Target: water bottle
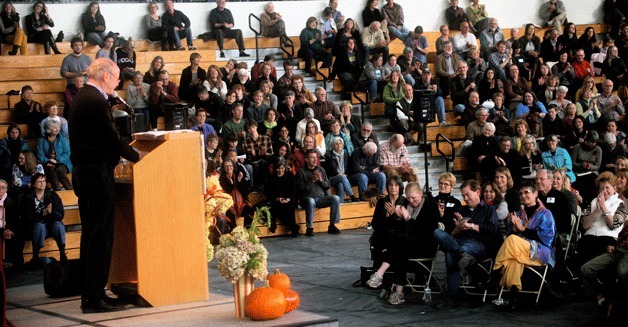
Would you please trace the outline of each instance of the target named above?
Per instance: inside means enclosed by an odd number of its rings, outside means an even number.
[[[492,303],[498,306],[504,305],[508,304],[508,301],[506,301],[501,297],[498,298],[492,301]]]
[[[426,287],[424,288],[423,301],[426,303],[430,303],[432,302],[432,298],[431,289],[430,287]]]

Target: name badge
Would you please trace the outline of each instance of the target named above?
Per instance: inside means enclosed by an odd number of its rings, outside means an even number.
[[[548,203],[555,203],[555,198],[553,197],[548,197],[546,201]]]
[[[453,203],[446,203],[446,207],[449,208],[453,207],[456,205]]]

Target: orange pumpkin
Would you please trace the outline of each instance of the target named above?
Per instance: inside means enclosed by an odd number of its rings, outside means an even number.
[[[245,298],[245,314],[253,320],[270,320],[280,318],[286,311],[286,307],[287,305],[286,298],[280,290],[268,286],[257,288]]]
[[[287,304],[285,313],[286,312],[287,313],[297,309],[300,304],[300,299],[299,294],[295,291],[290,289],[287,292],[283,292],[284,295],[286,299]]]
[[[289,277],[287,275],[280,272],[279,269],[275,269],[275,271],[273,274],[269,274],[267,277],[270,287],[277,289],[278,289],[284,293],[289,290],[291,286]]]

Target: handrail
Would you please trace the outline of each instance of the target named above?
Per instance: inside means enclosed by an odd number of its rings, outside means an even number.
[[[292,60],[294,57],[294,41],[288,37],[284,34],[282,34],[279,39],[280,47],[281,51],[287,55],[288,59],[288,60]],[[286,47],[290,47],[290,51],[286,50]]]
[[[315,74],[316,74],[320,75],[323,79],[323,87],[326,91],[327,87],[326,86],[327,83],[326,83],[329,78],[327,75],[325,75],[321,70],[320,71],[318,66],[319,61],[315,59]]]
[[[256,63],[260,62],[259,61],[259,49],[258,38],[261,34],[261,19],[254,14],[250,13],[248,18],[249,20],[249,26],[250,30],[254,32],[255,36],[255,45],[256,59]],[[254,18],[258,21],[259,27],[257,31],[253,26],[251,18]]]
[[[436,149],[439,154],[444,157],[446,166],[446,172],[449,172],[449,163],[451,162],[453,163],[455,159],[455,147],[452,141],[450,140],[445,136],[441,133],[439,133],[436,137]],[[441,152],[440,145],[440,139],[449,144],[451,148],[451,158],[442,151]]]
[[[363,122],[365,121],[364,116],[364,108],[367,103],[360,98],[357,93],[357,89],[355,87],[352,91],[352,95],[357,99],[360,104],[360,111],[361,121]],[[366,90],[367,98],[368,100],[368,90]]]

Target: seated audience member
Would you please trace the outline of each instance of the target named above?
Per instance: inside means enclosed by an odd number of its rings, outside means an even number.
[[[251,68],[251,80],[259,86],[258,80],[263,73],[263,65],[269,64],[271,69],[270,74],[274,77],[276,82],[277,75],[277,71],[275,67],[275,57],[272,55],[266,55],[263,61],[255,64]]]
[[[599,53],[602,45],[602,41],[598,40],[593,27],[588,26],[578,40],[577,47],[584,50],[585,55],[584,59],[590,61],[591,59],[591,55],[594,53]]]
[[[608,54],[603,64],[601,73],[608,79],[612,80],[616,90],[620,84],[621,86],[621,81],[624,77],[628,71],[626,64],[622,59],[618,57],[619,53],[617,47],[613,46],[608,50]]]
[[[358,148],[351,154],[348,169],[350,175],[348,180],[353,184],[357,184],[358,188],[359,196],[360,200],[367,189],[369,184],[375,184],[377,189],[383,194],[386,177],[384,173],[380,171],[380,165],[377,145],[371,141],[367,141],[362,147]]]
[[[219,180],[221,186],[225,192],[231,195],[234,203],[232,207],[228,210],[226,214],[230,221],[229,225],[230,229],[235,228],[237,217],[244,217],[244,226],[247,227],[252,223],[254,211],[248,199],[250,182],[245,178],[249,176],[237,165],[232,159],[226,158],[223,162],[221,167]],[[228,232],[228,230],[223,230],[223,232]]]
[[[295,94],[295,103],[299,106],[301,111],[305,109],[310,107],[317,100],[314,96],[305,86],[303,77],[299,75],[295,75],[293,79],[293,90]],[[300,118],[304,118],[302,114],[296,116]]]
[[[41,104],[37,101],[33,100],[33,88],[29,85],[24,85],[21,90],[21,100],[15,104],[14,110],[15,116],[15,122],[19,124],[27,124],[30,135],[37,137],[41,135],[40,133],[39,122],[46,117],[46,113],[42,108]]]
[[[264,12],[260,16],[261,21],[262,25],[262,36],[267,37],[280,37],[280,42],[284,42],[288,38],[285,31],[286,27],[285,22],[282,17],[278,12],[275,12],[275,8],[273,2],[268,2],[264,7]]]
[[[627,260],[626,251],[628,251],[628,224],[624,224],[622,228],[618,232],[616,237],[617,241],[608,247],[603,253],[587,262],[581,267],[581,277],[586,291],[594,296],[598,309],[603,315],[608,316],[611,305],[610,301],[620,300],[625,290],[628,273],[626,269],[626,264]],[[620,220],[626,218],[627,209],[625,203],[621,203],[616,211],[613,220],[614,222],[617,215]]]
[[[158,14],[159,8],[156,2],[152,1],[148,4],[149,13],[144,16],[144,24],[147,30],[147,36],[148,40],[153,41],[161,41],[161,51],[168,51],[168,31],[163,25],[162,21],[162,17]]]
[[[541,114],[542,116],[541,109],[537,106],[533,106],[530,110],[529,114],[524,118],[528,124],[529,128],[529,132],[536,138],[543,138],[543,130],[542,121]]]
[[[560,53],[563,49],[562,43],[561,45],[558,39],[559,33],[556,29],[552,29],[548,31],[549,35],[549,38],[541,42],[540,55],[544,63],[553,62],[558,61]]]
[[[455,226],[455,215],[459,210],[461,206],[460,201],[450,194],[456,183],[456,177],[451,173],[443,173],[439,175],[438,184],[438,194],[435,196],[430,193],[427,194],[427,197],[432,198],[438,205],[440,218],[439,222],[444,224],[446,232],[451,233]]]
[[[563,120],[558,117],[558,109],[556,105],[551,105],[547,107],[547,113],[543,120],[543,135],[548,135],[552,134],[558,136],[562,141],[567,133],[567,129],[565,124]]]
[[[378,146],[379,142],[377,135],[372,133],[373,131],[373,126],[371,122],[365,121],[361,126],[361,128],[359,132],[352,135],[351,140],[353,144],[355,149],[362,147],[368,142],[372,142]]]
[[[53,120],[59,123],[60,129],[60,133],[64,138],[69,138],[68,123],[66,119],[62,117],[58,116],[58,109],[57,102],[53,100],[48,100],[44,106],[44,112],[48,114],[47,118],[42,119],[40,123],[41,129],[40,128],[41,135],[45,135],[45,126],[46,122]]]
[[[357,197],[356,197],[352,190],[349,178],[349,158],[350,154],[345,151],[345,141],[340,137],[333,137],[330,147],[325,156],[325,169],[328,175],[330,185],[334,187],[340,203],[344,203],[345,199],[345,195],[349,195],[351,202],[357,202],[361,200]]]
[[[369,26],[375,21],[381,23],[381,26],[386,36],[386,40],[390,42],[390,38],[388,34],[387,22],[382,13],[377,8],[378,0],[366,0],[366,6],[361,14],[362,18],[363,25],[365,29]]]
[[[178,88],[175,82],[171,82],[169,73],[165,70],[161,70],[158,77],[158,80],[151,85],[149,89],[150,117],[150,124],[153,129],[157,128],[157,121],[162,112],[164,104],[170,103],[170,104],[179,102],[178,93]]]
[[[135,46],[135,42],[130,36],[128,40],[124,45],[116,50],[117,64],[120,70],[120,88],[122,88],[123,83],[127,80],[131,80],[136,68],[136,53],[134,50]]]
[[[288,92],[292,90],[293,81],[294,77],[294,67],[291,61],[287,60],[283,62],[284,74],[279,78],[275,87],[279,94],[279,99],[280,101],[284,99]]]
[[[490,116],[488,110],[476,104],[478,99],[477,97],[477,93],[473,92],[470,97],[469,102],[477,105],[477,109],[470,108],[467,112],[475,112],[474,117],[476,118],[467,124],[466,129],[466,140],[472,141],[483,134],[483,128],[487,122]],[[464,120],[468,122],[468,119]]]
[[[328,154],[334,149],[335,145],[335,138],[341,138],[343,141],[343,148],[345,153],[347,157],[351,155],[354,149],[353,145],[350,139],[350,136],[341,130],[340,123],[337,119],[333,119],[330,125],[330,132],[325,135],[325,146]]]
[[[528,135],[533,137],[529,132],[529,128],[528,124],[525,120],[521,119],[518,119],[514,121],[514,130],[515,134],[512,139],[512,143],[515,150],[519,151],[521,148],[523,143],[523,139]]]
[[[195,116],[195,125],[191,127],[191,130],[200,132],[203,137],[204,145],[207,141],[207,137],[210,135],[216,135],[216,132],[212,125],[206,123],[206,119],[207,115],[206,111],[202,109],[197,109]]]
[[[610,133],[605,133],[603,139],[603,144],[601,144],[602,151],[601,158],[602,156],[600,172],[609,171],[616,171],[618,167],[617,168],[616,162],[621,158],[628,157],[628,153],[624,145],[618,143],[617,138],[614,134]]]
[[[502,275],[499,284],[510,291],[509,309],[514,310],[517,306],[519,294],[522,289],[521,279],[525,266],[536,266],[549,265],[553,267],[556,262],[553,246],[556,229],[552,213],[537,201],[538,195],[535,185],[531,182],[525,182],[519,189],[519,196],[524,209],[510,213],[508,217],[512,226],[508,236],[499,250],[496,257],[493,269]]]
[[[277,132],[272,139],[273,141],[274,153],[277,155],[281,146],[282,145],[286,145],[286,152],[292,155],[293,151],[297,146],[296,142],[294,140],[290,135],[290,131],[287,125],[280,125]],[[287,163],[292,167],[292,159]]]
[[[485,58],[489,56],[493,51],[497,50],[497,46],[500,41],[504,41],[505,43],[505,38],[501,30],[498,25],[498,22],[496,18],[487,18],[489,23],[486,29],[478,29],[476,30],[481,31],[480,36],[480,40],[482,55]]]
[[[556,96],[559,85],[560,80],[557,75],[550,75],[546,80],[544,84],[539,86],[539,91],[534,93],[538,95],[538,99],[547,107],[550,101],[555,100]]]
[[[619,121],[621,117],[625,114],[625,108],[621,99],[617,95],[613,94],[613,81],[607,78],[602,84],[603,89],[601,93],[597,98],[597,105],[601,113],[601,116],[598,125],[604,126],[608,121],[612,120]]]
[[[519,28],[511,28],[510,34],[510,38],[506,40],[505,40],[507,47],[508,50],[512,50],[513,48],[513,44],[519,44],[518,40],[519,38]]]
[[[423,64],[427,64],[427,57],[429,45],[427,37],[423,35],[424,31],[422,26],[417,25],[414,30],[408,37],[405,42],[404,54],[408,48],[412,54],[408,59],[411,61],[415,59],[419,61]]]
[[[178,10],[175,10],[173,0],[166,0],[164,3],[166,10],[162,18],[162,25],[167,31],[167,38],[170,50],[185,50],[181,43],[181,38],[186,38],[186,42],[189,50],[195,50],[197,49],[193,44],[191,25],[189,18],[185,14]]]
[[[317,153],[321,152],[316,148],[316,139],[310,135],[306,135],[303,139],[303,143],[300,147],[296,147],[294,151],[294,159],[292,163],[293,170],[298,172],[301,168],[306,166],[306,152],[309,150],[313,150]],[[316,165],[320,167],[320,153]]]
[[[567,52],[564,51],[560,53],[558,62],[553,66],[551,70],[553,75],[558,76],[560,85],[570,88],[575,84],[575,75],[574,68],[570,62],[568,61],[569,57]]]
[[[26,16],[26,21],[25,23],[28,34],[28,42],[33,43],[43,43],[45,54],[50,54],[51,47],[55,55],[56,54],[61,54],[57,47],[56,41],[51,31],[51,27],[54,27],[54,22],[48,13],[48,9],[43,1],[36,1],[33,7],[33,11],[30,15]]]
[[[106,27],[105,20],[99,9],[99,3],[93,0],[88,6],[86,11],[82,14],[81,19],[81,24],[83,31],[85,34],[85,41],[97,45],[103,49],[104,46],[105,37],[113,34],[112,32],[106,33]]]
[[[369,279],[367,285],[372,288],[377,288],[382,284],[384,274],[391,266],[395,272],[394,282],[395,290],[388,299],[388,304],[397,305],[405,303],[405,297],[403,292],[404,286],[407,282],[406,274],[410,270],[408,259],[415,258],[428,258],[435,254],[437,246],[431,235],[438,227],[438,216],[442,217],[442,212],[439,212],[438,205],[429,197],[423,197],[423,193],[419,184],[414,182],[408,184],[405,190],[406,200],[406,206],[396,206],[397,198],[404,199],[401,195],[402,185],[396,185],[391,178],[389,196],[378,201],[373,218],[373,227],[379,225],[383,233],[382,237],[388,239],[382,243],[386,244],[386,250],[381,255],[382,264],[379,268]],[[393,226],[397,225],[400,230],[392,235],[385,232],[387,226]]]
[[[368,93],[368,102],[373,102],[379,99],[379,97],[385,87],[388,76],[385,75],[383,64],[383,58],[379,54],[373,55],[373,60],[367,63],[364,68],[359,78],[359,83],[362,89],[366,90]]]
[[[2,149],[3,155],[2,154],[3,160],[2,161],[4,165],[3,169],[0,173],[0,177],[7,177],[7,181],[9,176],[7,169],[10,169],[10,166],[18,162],[18,157],[21,151],[30,150],[29,143],[21,135],[21,130],[19,126],[15,123],[9,123],[6,132],[6,138],[0,140],[0,149]]]
[[[258,133],[261,135],[265,135],[271,138],[271,140],[275,140],[279,136],[279,132],[280,126],[277,121],[278,117],[277,109],[270,108],[265,111],[264,120],[258,124]]]
[[[502,79],[496,74],[497,70],[489,66],[484,73],[483,78],[479,81],[477,89],[480,97],[480,102],[486,105],[486,102],[493,100],[495,93],[501,93],[502,105],[503,105],[504,84]]]
[[[414,143],[412,134],[412,130],[418,131],[418,136],[421,141],[423,133],[421,132],[423,128],[423,124],[419,122],[414,122],[412,106],[414,92],[413,87],[406,83],[403,87],[403,97],[397,101],[395,107],[388,109],[385,113],[390,119],[390,126],[393,131],[400,133],[407,139],[408,144]]]
[[[471,48],[467,53],[467,57],[466,61],[469,67],[468,74],[475,81],[477,85],[482,79],[485,72],[488,67],[488,63],[480,56],[480,51],[476,48]]]
[[[322,16],[320,19],[320,28],[323,33],[324,48],[332,48],[333,44],[335,43],[335,39],[338,32],[338,29],[335,22],[333,18],[333,10],[330,8],[324,8]]]
[[[501,193],[497,187],[494,182],[485,182],[481,188],[481,199],[482,203],[486,205],[491,206],[495,209],[498,217],[498,224],[500,231],[504,236],[508,232],[505,229],[506,223],[506,219],[509,213],[508,210],[508,205],[503,198]]]
[[[263,80],[259,79],[261,80],[260,87],[260,92],[262,92],[262,103],[266,105],[270,108],[273,109],[277,109],[278,105],[278,99],[276,95],[272,93],[273,89],[272,88],[273,83],[268,80]]]
[[[546,26],[552,27],[557,30],[560,35],[564,31],[562,30],[563,26],[568,20],[566,16],[566,10],[565,6],[562,1],[558,0],[549,0],[542,4],[539,11],[540,18],[548,25]]]
[[[582,94],[576,104],[576,114],[584,118],[591,124],[596,124],[598,120],[601,116],[600,110],[598,109],[597,100],[596,101],[597,95],[594,98],[591,90],[585,90]]]
[[[212,161],[215,163],[216,167],[220,167],[222,164],[222,159],[223,150],[221,147],[221,139],[215,134],[208,134],[205,144],[205,149],[204,153],[206,161]]]
[[[198,86],[203,85],[205,80],[208,79],[207,73],[204,69],[200,67],[201,59],[201,54],[194,52],[189,56],[190,65],[182,71],[179,84],[178,97],[181,100],[188,102],[193,102]]]
[[[27,225],[32,237],[32,243],[33,254],[32,261],[35,266],[39,266],[39,252],[44,246],[44,239],[51,236],[55,239],[59,250],[61,263],[67,261],[67,256],[65,250],[66,243],[65,234],[65,227],[62,221],[64,214],[63,204],[56,192],[46,187],[46,176],[40,173],[35,173],[32,177],[32,186],[29,192],[24,195],[20,203],[21,209],[21,220]]]
[[[445,15],[449,29],[454,30],[461,30],[461,22],[468,22],[469,19],[463,8],[458,6],[458,0],[450,0],[450,6],[445,10]]]
[[[451,42],[453,41],[453,38],[449,36],[449,27],[446,25],[441,25],[439,29],[439,30],[441,34],[437,39],[435,43],[437,51],[437,55],[440,55],[444,50],[444,43],[448,41]]]
[[[353,106],[350,101],[341,101],[340,107],[341,115],[339,120],[341,129],[346,135],[351,136],[360,131],[362,124],[360,117],[352,115],[351,111],[353,110]]]
[[[305,111],[304,118],[298,122],[296,128],[295,141],[299,144],[301,144],[304,137],[309,134],[312,135],[311,131],[308,130],[308,125],[311,121],[313,123],[317,134],[323,134],[320,127],[320,123],[318,119],[314,118],[314,110],[308,107]]]
[[[0,23],[1,39],[5,42],[13,45],[12,49],[7,53],[12,56],[16,55],[19,50],[22,56],[28,55],[27,38],[23,30],[20,26],[21,20],[11,1],[5,1],[2,5],[0,16]]]
[[[231,92],[231,95],[227,102],[223,102],[218,94],[209,92],[205,86],[197,86],[194,104],[195,110],[205,110],[207,116],[205,122],[213,126],[216,131],[220,131],[224,120],[230,118],[231,114],[231,109],[235,102],[236,97],[235,92]]]
[[[625,147],[626,145],[625,141],[626,137],[626,133],[618,129],[618,122],[612,120],[607,122],[605,132],[602,134],[611,134],[615,135],[616,139],[616,143]]]
[[[455,228],[450,232],[439,230],[434,230],[434,238],[446,256],[447,274],[447,289],[446,293],[449,297],[443,304],[447,306],[455,304],[462,276],[468,276],[467,270],[473,263],[492,256],[500,245],[496,240],[501,239],[501,232],[499,231],[497,213],[493,207],[481,203],[481,193],[480,184],[474,180],[468,180],[463,182],[460,188],[465,204],[455,216]]]
[[[515,118],[518,119],[525,119],[531,113],[533,108],[538,108],[542,114],[540,116],[543,118],[547,112],[545,107],[542,102],[537,100],[534,92],[530,91],[526,91],[521,102],[517,105],[516,109]]]
[[[494,135],[495,129],[494,124],[487,122],[482,127],[482,135],[474,137],[473,142],[468,152],[470,169],[473,171],[479,172],[483,180],[490,180],[494,171],[500,164],[497,154],[499,150],[499,142]]]
[[[376,54],[380,54],[383,58],[384,62],[388,60],[389,50],[389,46],[390,42],[387,38],[379,21],[374,21],[364,29],[361,33],[361,39],[364,49],[365,62],[369,61],[370,56]],[[370,0],[373,1],[378,1],[376,0]]]
[[[416,81],[412,89],[419,90],[429,90],[435,92],[434,103],[434,107],[440,126],[449,126],[452,124],[446,121],[444,100],[443,98],[442,91],[436,79],[432,78],[432,73],[430,69],[424,68],[421,75],[421,78]],[[404,95],[407,101],[409,98],[407,97],[406,90],[410,92],[405,85],[404,87]]]
[[[403,135],[399,134],[393,134],[388,141],[381,144],[379,148],[379,154],[382,172],[384,172],[389,179],[392,176],[400,176],[403,181],[414,182],[418,181],[418,177],[410,164],[408,154]]]
[[[508,51],[507,48],[506,43],[502,41],[496,42],[496,51],[489,54],[488,59],[490,67],[492,68],[497,75],[498,80],[505,81],[507,77],[506,76],[506,71],[508,66],[513,65],[512,55],[512,51]]]
[[[38,141],[37,146],[37,156],[38,162],[44,166],[44,170],[53,190],[58,192],[62,187],[66,190],[72,190],[72,184],[67,174],[72,172],[72,164],[70,160],[70,148],[68,138],[64,137],[60,132],[60,124],[55,120],[50,120],[44,125],[45,133]]]
[[[299,233],[299,226],[295,221],[295,214],[297,203],[297,197],[296,180],[284,158],[279,157],[274,163],[274,171],[271,175],[272,183],[266,183],[265,188],[266,194],[270,202],[271,215],[273,222],[269,228],[273,234],[277,227],[276,220],[278,216],[282,224],[286,225],[288,229],[291,233],[292,237],[297,237]]]
[[[298,56],[305,61],[305,70],[306,74],[311,75],[312,73],[312,68],[311,66],[312,60],[320,61],[323,63],[321,68],[327,68],[331,66],[332,62],[332,55],[324,50],[324,44],[321,31],[317,27],[317,19],[314,17],[308,17],[305,28],[300,32],[300,43],[301,47],[298,51]]]
[[[164,70],[165,64],[163,57],[159,56],[155,56],[151,62],[149,69],[145,72],[144,77],[144,82],[150,85],[157,81],[159,77],[161,70]]]
[[[585,55],[584,50],[580,49],[575,51],[574,56],[575,59],[572,63],[574,74],[575,75],[573,87],[575,87],[575,91],[582,86],[584,79],[588,76],[594,76],[594,71],[592,66],[589,61],[585,60]]]
[[[37,173],[44,174],[43,166],[37,162],[34,154],[29,150],[23,150],[18,153],[18,161],[13,165],[12,172],[12,185],[11,194],[13,199],[19,204],[23,196],[32,186],[32,177]]]
[[[470,6],[466,8],[466,13],[469,19],[471,26],[476,34],[478,34],[490,27],[490,19],[486,10],[485,5],[479,4],[479,0],[471,0]]]
[[[540,53],[540,47],[541,41],[539,37],[535,33],[535,25],[530,23],[525,25],[525,34],[518,41],[524,58],[531,72],[535,72],[537,67],[540,63],[539,59]],[[531,79],[531,76],[527,77]]]
[[[474,34],[469,32],[469,22],[464,22],[460,23],[460,33],[456,34],[453,39],[453,43],[454,51],[462,57],[462,59],[466,60],[468,51],[473,48],[477,48],[477,40]]]
[[[297,192],[300,206],[306,211],[306,236],[314,236],[313,221],[315,208],[330,207],[330,223],[328,229],[328,234],[340,234],[340,230],[334,225],[340,222],[339,210],[340,198],[335,195],[329,195],[330,182],[324,169],[318,165],[319,158],[318,154],[312,148],[305,153],[306,165],[299,170],[297,174]]]
[[[265,112],[270,107],[266,104],[263,103],[263,95],[262,91],[255,91],[253,94],[252,101],[249,108],[247,108],[246,115],[247,120],[253,120],[259,122],[263,121]]]
[[[399,64],[397,63],[398,59],[396,55],[392,54],[389,57],[387,62],[383,65],[384,69],[384,76],[388,76],[388,80],[390,80],[390,75],[392,71],[397,71],[401,73],[401,68]]]
[[[443,96],[446,96],[450,94],[450,86],[451,82],[457,75],[457,71],[460,63],[462,59],[459,55],[453,52],[453,45],[450,40],[443,43],[443,52],[436,57],[435,64],[436,75],[440,81],[440,85],[443,92]]]
[[[521,45],[518,42],[513,44],[511,48],[512,53],[511,62],[512,60],[512,65],[516,65],[519,69],[523,76],[527,77],[529,79],[533,78],[533,73],[530,64],[526,58],[526,54],[522,53]],[[506,76],[508,76],[508,70],[505,71]],[[538,62],[536,66],[538,68]],[[534,57],[531,58],[535,59]]]
[[[557,233],[566,234],[570,232],[571,228],[571,217],[572,209],[569,200],[565,194],[557,189],[553,188],[553,175],[548,169],[542,169],[537,172],[536,179],[536,187],[539,193],[538,197],[541,202],[553,215],[556,227]]]
[[[332,47],[332,54],[337,57],[339,56],[342,51],[346,46],[349,39],[354,39],[355,45],[355,51],[359,50],[362,55],[364,50],[363,45],[361,39],[361,33],[357,27],[355,22],[352,18],[348,18],[345,22],[343,27],[338,30],[337,36]]]
[[[246,135],[244,127],[246,121],[247,120],[243,119],[244,111],[242,104],[236,103],[232,108],[231,112],[232,118],[224,123],[222,129],[222,135],[224,139],[228,139],[232,137],[242,140],[244,140],[245,135]]]
[[[336,24],[339,28],[344,27],[342,26],[347,24],[346,23],[344,15],[337,9],[338,7],[338,0],[330,0],[327,8],[331,8],[333,12],[332,16],[333,16],[334,19]]]
[[[509,66],[509,74],[508,78],[505,82],[504,90],[509,104],[509,109],[514,109],[523,99],[525,92],[532,91],[526,79],[519,74],[519,68],[515,65]]]
[[[573,172],[572,161],[570,156],[568,152],[563,148],[558,146],[558,138],[554,135],[548,135],[545,140],[547,143],[548,150],[543,152],[542,155],[544,167],[547,169],[562,169],[570,178],[573,183],[577,179]]]
[[[572,188],[570,180],[562,170],[556,170],[552,172],[553,180],[552,187],[564,193],[568,200],[570,204],[571,212],[574,216],[578,214],[578,205],[583,201],[582,197],[576,189]]]
[[[278,82],[276,76],[272,74],[272,72],[274,68],[270,63],[262,63],[260,67],[260,71],[259,75],[256,80],[255,83],[256,88],[259,89],[261,88],[261,83],[265,82],[269,82],[271,90],[274,86],[278,84]]]
[[[617,238],[624,224],[624,220],[622,215],[616,215],[617,210],[619,209],[621,204],[626,204],[619,198],[619,194],[616,192],[617,180],[617,176],[610,172],[604,172],[597,177],[595,184],[598,191],[598,196],[592,200],[590,213],[583,218],[582,225],[585,231],[584,235],[578,242],[578,251],[579,263],[585,263],[598,256],[608,252],[608,247],[616,245]]]
[[[515,182],[513,178],[509,168],[504,166],[496,168],[494,182],[502,197],[506,202],[508,206],[508,212],[514,212],[520,209],[521,205],[518,195],[518,191],[514,188]],[[518,184],[521,182],[517,179],[516,183]]]
[[[489,120],[492,116],[491,122],[495,124],[496,130],[495,134],[498,136],[503,136],[514,135],[513,130],[511,126],[510,111],[504,106],[504,96],[502,92],[498,92],[493,95],[492,99],[494,106],[493,108],[489,110]]]
[[[68,84],[64,92],[64,108],[70,108],[74,97],[80,90],[84,85],[86,79],[82,76],[78,76],[71,79],[72,83]],[[66,119],[69,115],[69,110],[64,110],[63,115]]]
[[[132,79],[133,83],[127,85],[126,90],[126,101],[129,105],[136,113],[140,113],[144,116],[143,121],[148,129],[148,124],[146,123],[150,121],[150,116],[149,112],[150,104],[149,98],[150,92],[150,85],[143,82],[143,75],[138,71],[134,71]],[[142,130],[137,132],[143,132]]]
[[[465,106],[463,111],[460,116],[461,119],[464,124],[467,125],[467,135],[469,135],[470,124],[478,120],[478,115],[480,110],[482,113],[482,124],[488,120],[490,116],[488,110],[480,105],[479,93],[472,91],[468,93],[468,99]]]
[[[390,74],[388,79],[388,83],[384,86],[382,94],[383,101],[385,105],[385,111],[393,111],[396,107],[397,102],[403,97],[403,90],[405,83],[401,75],[401,71],[393,70]]]
[[[550,68],[547,64],[543,64],[538,66],[538,70],[535,75],[535,76],[531,81],[531,88],[535,95],[541,100],[542,94],[545,89],[545,85],[546,85],[550,77]],[[547,102],[543,103],[546,104]]]
[[[597,88],[595,84],[595,79],[591,76],[587,76],[583,81],[581,88],[576,91],[574,98],[574,102],[578,102],[581,99],[584,92],[588,90],[591,91],[591,95],[596,97],[599,93]]]
[[[566,98],[569,91],[569,89],[565,86],[559,86],[557,89],[556,94],[556,98],[552,100],[547,104],[550,105],[552,104],[557,106],[558,114],[559,117],[564,117],[566,113],[566,109],[572,102]],[[575,106],[574,104],[574,108],[575,110]]]
[[[519,155],[518,151],[514,150],[512,146],[512,139],[508,136],[502,136],[504,137],[498,138],[499,142],[499,148],[496,154],[496,160],[497,167],[508,167],[512,172],[513,179],[519,182],[521,179],[521,168],[519,159]],[[492,170],[489,175],[489,179],[491,182],[494,178],[494,173]]]
[[[571,151],[571,158],[574,172],[577,176],[577,180],[573,184],[575,188],[582,190],[581,194],[585,203],[589,203],[596,193],[590,186],[593,185],[602,163],[602,150],[597,144],[599,137],[597,131],[590,131],[585,138],[584,142],[574,146]]]
[[[327,99],[327,92],[324,88],[319,86],[315,90],[316,101],[313,102],[311,106],[314,112],[314,117],[320,121],[322,131],[326,133],[330,131],[330,124],[333,119],[338,119],[341,114],[338,108],[335,103]]]
[[[564,119],[566,128],[568,133],[564,140],[563,144],[564,148],[570,150],[576,145],[584,142],[585,139],[590,130],[587,121],[581,116],[575,116],[572,120],[571,126],[566,119]]]
[[[394,0],[387,0],[387,3],[382,8],[384,19],[387,23],[387,27],[390,35],[394,36],[404,42],[405,42],[410,33],[409,29],[404,25],[405,19],[403,8],[399,4],[394,2]]]
[[[474,79],[468,75],[468,64],[464,61],[459,61],[457,65],[456,76],[452,78],[450,83],[451,97],[454,108],[454,114],[461,115],[463,114],[466,101],[472,92],[477,92],[477,87]],[[478,96],[478,105],[479,103],[479,94]]]
[[[521,172],[520,174],[524,180],[534,180],[536,176],[537,171],[543,168],[542,158],[540,152],[536,148],[536,141],[534,137],[530,135],[526,135],[522,140],[522,144],[521,148],[519,152],[520,159],[519,164],[521,168]]]
[[[269,159],[273,154],[272,140],[266,135],[260,135],[257,131],[258,125],[255,120],[249,120],[244,127],[248,135],[244,142],[244,147],[246,155],[246,159],[245,162],[253,167],[253,171],[254,185],[257,187],[261,187],[265,184],[269,165]]]

